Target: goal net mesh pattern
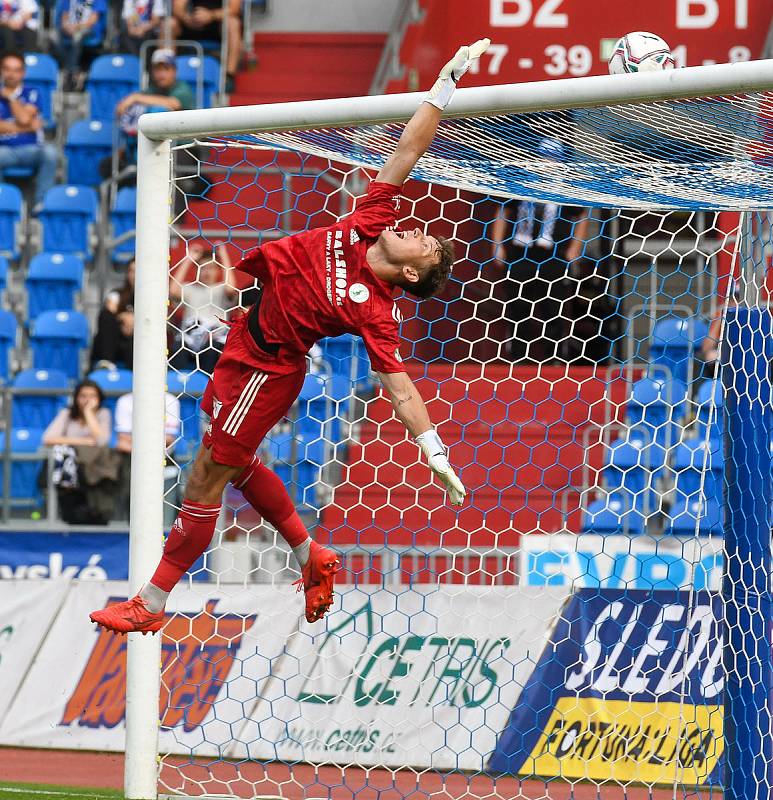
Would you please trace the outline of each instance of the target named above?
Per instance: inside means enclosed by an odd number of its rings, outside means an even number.
[[[765,313],[772,242],[768,207],[773,206],[773,105],[766,94],[448,120],[405,188],[401,223],[454,239],[460,257],[444,295],[421,303],[401,296],[403,355],[469,493],[464,509],[452,510],[390,409],[357,336],[324,340],[308,354],[309,373],[298,401],[261,447],[260,457],[283,478],[314,538],[340,552],[343,565],[332,613],[320,624],[303,622],[295,560],[277,533],[229,486],[213,546],[171,597],[163,644],[159,790],[192,795],[371,798],[543,797],[564,783],[581,798],[620,788],[665,798],[677,787],[722,786],[726,745],[723,729],[726,676],[746,668],[723,651],[724,601],[736,605],[736,643],[756,585],[723,585],[723,463],[736,452],[722,447],[724,397],[719,378],[725,309],[752,306]],[[245,276],[224,280],[229,266],[262,242],[339,220],[398,141],[401,125],[384,125],[205,138],[175,146],[168,388],[179,400],[181,421],[164,491],[171,520],[206,420],[199,412],[200,397],[227,331],[221,320],[251,299]],[[767,707],[764,672],[740,675]],[[769,512],[758,505],[754,525],[770,529]],[[767,781],[766,772],[750,771],[748,781]]]

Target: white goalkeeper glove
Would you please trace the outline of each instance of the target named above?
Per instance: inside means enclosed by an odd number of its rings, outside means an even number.
[[[416,442],[426,457],[431,470],[445,485],[449,500],[452,505],[461,505],[466,495],[466,490],[453,469],[450,465],[446,454],[446,450],[440,438],[433,428],[416,437]]]
[[[490,39],[484,38],[468,46],[461,46],[455,55],[442,69],[437,80],[425,98],[425,102],[432,104],[442,111],[446,108],[452,97],[458,81],[470,67],[473,61],[486,51],[490,44]]]

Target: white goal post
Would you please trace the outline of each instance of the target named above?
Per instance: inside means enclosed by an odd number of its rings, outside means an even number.
[[[148,578],[162,552],[165,387],[167,364],[166,344],[172,175],[172,147],[175,141],[229,135],[311,130],[321,128],[373,126],[407,121],[424,97],[417,93],[148,114],[139,121],[134,358],[133,455],[132,462],[129,591],[134,594]],[[596,77],[461,89],[457,91],[445,116],[458,119],[557,111],[773,91],[773,60],[691,68],[657,73]],[[126,724],[125,796],[131,800],[157,797],[161,636],[129,635]],[[726,207],[741,210],[761,207],[752,197]],[[500,186],[491,185],[489,195],[518,197]],[[471,188],[450,178],[447,185]],[[378,154],[362,164],[372,167]],[[773,194],[773,180],[763,193]],[[578,197],[578,203],[590,204],[586,197]]]

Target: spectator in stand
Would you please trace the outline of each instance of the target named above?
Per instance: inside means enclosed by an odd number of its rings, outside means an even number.
[[[120,51],[138,55],[142,44],[145,40],[161,38],[160,33],[161,24],[166,16],[166,5],[165,0],[124,0],[122,12],[120,36]]]
[[[175,348],[179,354],[175,364],[175,368],[197,368],[210,374],[224,346],[228,328],[222,319],[234,305],[239,293],[233,282],[233,270],[227,249],[223,243],[216,245],[213,255],[206,259],[204,247],[196,243],[189,245],[188,254],[178,267],[170,284],[170,300],[178,302],[178,320],[181,316],[180,330]]]
[[[25,64],[23,56],[16,52],[6,52],[0,58],[0,79],[2,83],[0,90],[0,181],[3,181],[3,170],[9,167],[33,167],[36,171],[36,179],[33,214],[40,210],[45,193],[55,182],[58,156],[56,148],[44,141],[38,91],[24,86]]]
[[[109,410],[103,408],[104,396],[99,386],[94,381],[84,380],[75,387],[71,407],[60,411],[44,432],[43,444],[54,448],[54,463],[53,480],[57,490],[61,518],[66,522],[74,524],[106,524],[112,516],[118,476],[119,462],[108,446],[111,436],[112,423]]]
[[[30,51],[36,49],[39,23],[39,8],[37,0],[4,0],[0,5],[0,51],[4,52],[10,50]]]
[[[66,72],[65,90],[71,91],[82,88],[84,80],[84,68],[98,53],[104,43],[106,32],[107,0],[57,0],[55,12],[55,27],[58,33],[57,54],[61,66]]]
[[[97,322],[97,329],[93,342],[90,362],[93,368],[99,361],[107,361],[117,367],[131,369],[133,364],[134,296],[135,263],[133,258],[128,264],[125,281],[122,286],[112,290],[107,296]]]
[[[492,257],[507,265],[509,272],[507,284],[508,299],[506,315],[514,327],[509,356],[514,362],[547,363],[563,358],[562,345],[570,331],[567,302],[571,294],[570,267],[582,254],[589,221],[588,209],[522,200],[512,200],[505,203],[501,213],[492,226]],[[545,138],[539,146],[540,153],[549,158],[559,158],[564,146],[556,140]]]
[[[167,451],[167,459],[164,471],[164,521],[165,529],[169,530],[177,513],[178,499],[177,492],[179,471],[171,458],[175,443],[179,437],[181,430],[180,403],[177,397],[167,392],[165,396],[165,436]],[[118,399],[115,411],[115,430],[117,434],[116,450],[121,454],[122,459],[118,506],[118,519],[128,519],[131,468],[133,393],[127,393]]]
[[[172,31],[177,39],[204,42],[222,42],[223,26],[226,31],[227,54],[226,63],[226,92],[230,93],[233,89],[233,82],[238,69],[241,52],[242,25],[240,0],[229,0],[225,5],[219,0],[173,0],[173,10]]]
[[[136,164],[137,138],[137,123],[141,115],[146,112],[187,110],[195,107],[195,98],[193,89],[187,82],[178,80],[174,51],[167,49],[158,49],[153,52],[151,59],[150,84],[147,91],[131,93],[120,100],[115,110],[123,142],[119,150],[117,170],[121,171],[130,165]],[[103,159],[100,164],[100,174],[105,179],[109,179],[113,173],[113,159],[112,155]],[[132,176],[131,180],[122,181],[120,185],[131,185],[137,180]]]

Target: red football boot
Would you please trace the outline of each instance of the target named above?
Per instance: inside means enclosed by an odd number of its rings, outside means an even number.
[[[90,619],[94,622],[108,630],[123,634],[131,632],[154,633],[160,630],[166,621],[164,611],[153,613],[147,607],[145,602],[139,594],[126,601],[111,605],[104,609],[90,613]]]
[[[301,570],[302,578],[295,582],[298,591],[304,590],[306,599],[305,617],[308,622],[314,622],[320,620],[325,615],[332,605],[333,601],[334,574],[340,569],[340,562],[336,554],[331,550],[323,547],[312,540],[308,560]]]

